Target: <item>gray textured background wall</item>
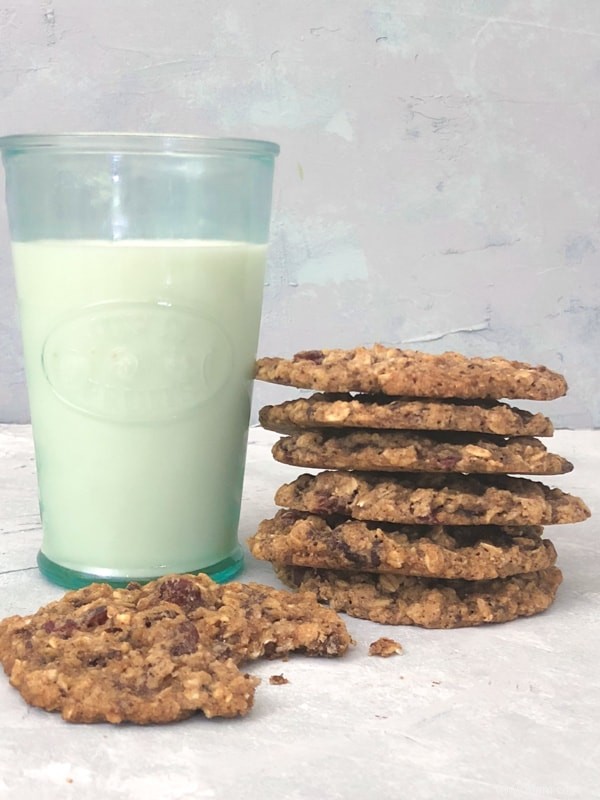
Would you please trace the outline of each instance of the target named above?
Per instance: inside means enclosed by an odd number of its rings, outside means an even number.
[[[252,136],[276,140],[283,146],[276,179],[272,244],[260,349],[263,354],[288,354],[297,349],[378,341],[436,351],[455,349],[471,354],[502,354],[548,365],[566,372],[572,392],[548,409],[559,426],[600,426],[600,379],[596,360],[600,347],[600,242],[598,188],[600,184],[600,3],[596,0],[279,0],[101,0],[0,0],[0,133],[71,130],[135,130]],[[27,416],[5,216],[0,216],[0,421],[23,421]],[[260,386],[257,402],[282,396],[281,390]]]

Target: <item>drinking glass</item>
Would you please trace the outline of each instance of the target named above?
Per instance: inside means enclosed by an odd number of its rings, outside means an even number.
[[[276,144],[254,140],[130,134],[11,135],[0,140],[6,176],[6,193],[36,459],[43,538],[37,565],[52,582],[73,588],[99,580],[122,586],[132,580],[143,582],[171,572],[205,572],[220,582],[236,574],[244,562],[237,537],[250,407],[252,379],[259,329]]]

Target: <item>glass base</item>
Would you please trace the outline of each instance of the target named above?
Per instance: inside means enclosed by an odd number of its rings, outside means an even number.
[[[60,565],[52,561],[39,550],[37,558],[37,564],[42,575],[55,584],[70,589],[75,589],[83,587],[95,582],[100,583],[107,583],[116,588],[124,588],[132,581],[142,584],[163,576],[161,575],[137,576],[130,576],[124,575],[114,576],[77,571]],[[241,571],[244,561],[242,549],[238,547],[232,556],[217,563],[206,567],[185,569],[186,573],[194,574],[203,573],[218,583],[227,582]]]

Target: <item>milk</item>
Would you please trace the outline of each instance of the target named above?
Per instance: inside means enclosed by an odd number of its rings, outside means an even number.
[[[266,246],[223,241],[47,241],[12,244],[33,425],[43,531],[42,553],[48,560],[68,569],[109,578],[147,578],[175,571],[198,570],[238,556],[237,531],[251,393],[251,380],[258,336]]]

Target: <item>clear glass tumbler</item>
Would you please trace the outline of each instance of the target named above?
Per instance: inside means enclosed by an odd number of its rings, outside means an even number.
[[[221,582],[239,571],[243,560],[237,536],[251,397],[251,383],[259,330],[276,144],[262,141],[134,134],[15,135],[0,140],[6,175],[7,200],[35,448],[43,537],[37,565],[51,581],[72,588],[100,579],[121,586],[131,580],[144,581],[172,572],[205,572]]]

